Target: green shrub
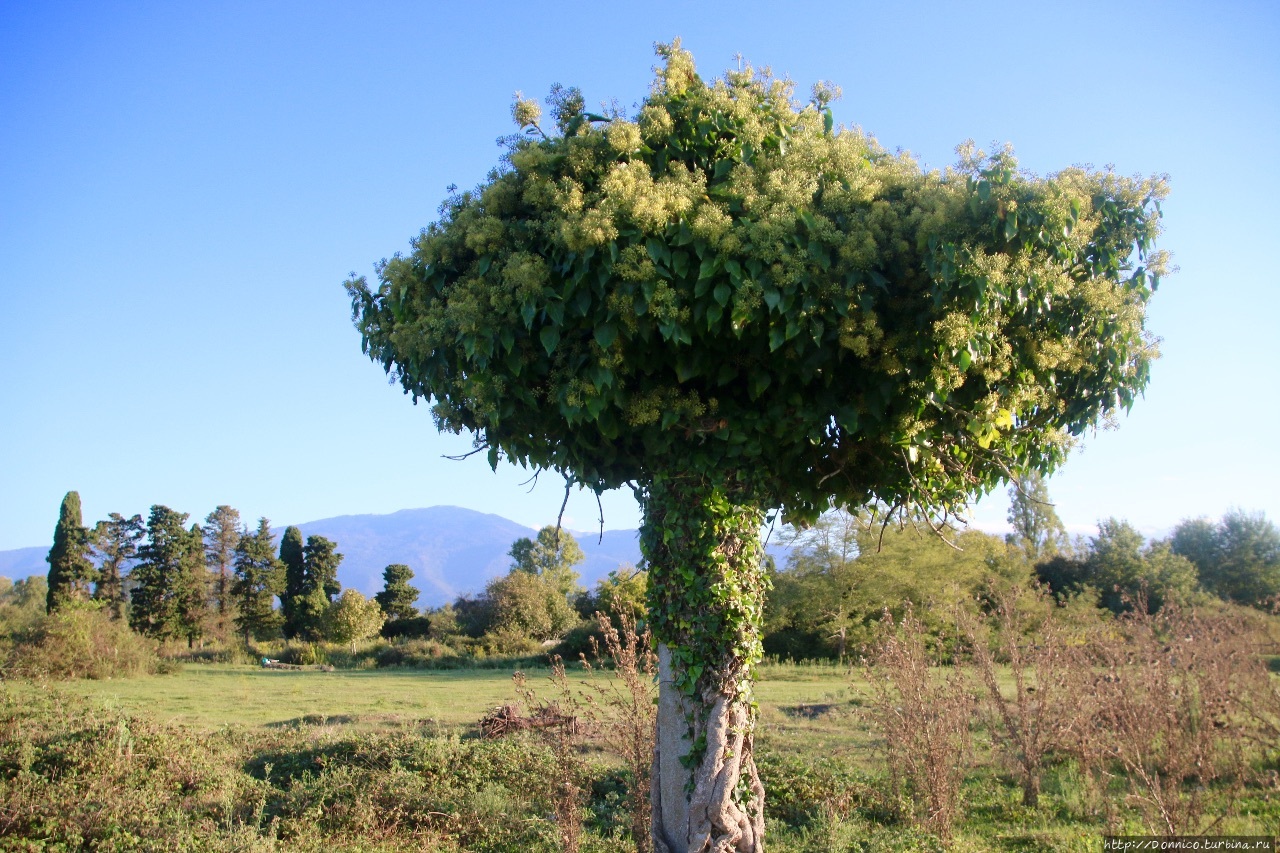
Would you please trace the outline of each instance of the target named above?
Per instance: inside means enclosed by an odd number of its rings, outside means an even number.
[[[63,608],[39,620],[35,626],[19,636],[4,665],[4,677],[61,680],[83,678],[98,679],[133,676],[157,672],[160,663],[154,642],[135,633],[123,621],[111,619],[107,612],[91,606]]]

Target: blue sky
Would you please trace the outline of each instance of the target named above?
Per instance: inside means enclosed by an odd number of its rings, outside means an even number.
[[[647,93],[654,42],[681,35],[707,77],[720,73],[738,54],[796,80],[802,93],[818,78],[844,86],[835,116],[936,167],[948,165],[960,141],[1013,143],[1024,167],[1043,174],[1077,163],[1114,164],[1121,173],[1171,174],[1163,246],[1180,266],[1151,304],[1150,328],[1165,340],[1146,396],[1116,430],[1092,436],[1049,486],[1063,520],[1080,533],[1108,515],[1127,518],[1151,533],[1238,505],[1280,520],[1279,292],[1275,261],[1280,199],[1280,7],[1273,2],[873,3],[738,2],[448,4],[376,2],[7,3],[0,16],[0,549],[48,544],[64,492],[80,491],[87,522],[163,503],[200,519],[222,502],[283,525],[336,515],[455,503],[535,526],[555,519],[563,484],[548,474],[530,491],[524,470],[440,458],[469,447],[465,437],[437,436],[425,406],[413,407],[361,353],[341,283],[351,270],[365,274],[432,220],[447,185],[475,185],[497,160],[514,90],[541,97],[555,82],[581,86],[589,104],[614,98],[627,108]],[[639,514],[629,492],[603,501],[607,528],[635,527]],[[574,528],[595,527],[596,500],[580,493],[568,505]],[[999,494],[975,508],[979,525],[1001,524],[1006,501]]]

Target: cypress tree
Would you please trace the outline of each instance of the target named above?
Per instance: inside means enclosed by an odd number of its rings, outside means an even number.
[[[55,529],[53,544],[47,556],[49,565],[46,610],[51,613],[67,602],[88,600],[90,583],[95,579],[95,570],[89,558],[91,539],[89,531],[83,526],[80,496],[77,491],[69,491],[62,501],[59,520]]]
[[[281,542],[279,559],[284,568],[284,589],[280,597],[284,621],[283,630],[286,638],[292,638],[297,635],[299,626],[296,612],[300,603],[306,592],[306,582],[302,535],[300,529],[294,526],[288,526],[285,531]]]

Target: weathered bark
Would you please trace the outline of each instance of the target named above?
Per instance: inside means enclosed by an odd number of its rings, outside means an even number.
[[[655,480],[647,489],[642,547],[650,572],[650,621],[659,644],[659,707],[651,788],[653,845],[656,853],[760,853],[763,849],[763,788],[754,763],[755,714],[752,698],[752,667],[760,658],[760,622],[765,584],[760,565],[759,526],[762,513],[728,486],[688,476]]]

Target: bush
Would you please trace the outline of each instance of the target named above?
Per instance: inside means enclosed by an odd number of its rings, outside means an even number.
[[[279,662],[294,665],[318,665],[328,663],[328,654],[323,645],[316,643],[291,642],[285,644],[278,657]]]
[[[160,666],[154,642],[135,633],[122,621],[114,620],[104,611],[91,606],[62,608],[53,614],[42,618],[34,627],[20,635],[3,668],[5,677],[62,680],[83,678],[100,679],[141,675],[157,672]]]
[[[391,620],[384,623],[381,629],[381,636],[388,639],[407,638],[420,638],[429,636],[432,620],[424,615],[415,617]]]

